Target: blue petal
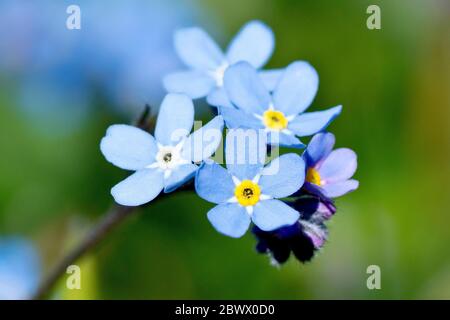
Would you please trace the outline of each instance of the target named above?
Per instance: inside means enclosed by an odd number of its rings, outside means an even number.
[[[188,66],[194,69],[205,70],[213,70],[219,67],[225,60],[225,58],[221,50],[215,42],[206,32],[201,29],[196,27],[181,29],[175,33],[174,41],[175,43],[175,48],[181,60]]]
[[[264,127],[260,119],[257,119],[254,115],[250,114],[238,109],[234,108],[229,108],[225,107],[223,108],[219,108],[219,112],[223,117],[228,128],[247,128],[260,129],[264,128]]]
[[[271,99],[269,92],[265,87],[261,79],[255,69],[251,65],[246,62],[240,62],[227,68],[224,77],[224,86],[228,96],[232,103],[244,111],[250,114],[261,114],[268,109]]]
[[[285,69],[272,69],[270,70],[262,70],[258,72],[258,73],[262,80],[267,90],[272,91],[270,92],[274,91],[278,84],[282,76],[285,71]]]
[[[223,87],[218,87],[220,88],[213,89],[208,95],[206,100],[209,105],[217,107],[223,107],[234,108],[234,107],[230,100],[229,100],[225,90]]]
[[[266,150],[266,133],[259,130],[238,128],[240,129],[230,129],[226,135],[225,152],[227,168],[229,172],[240,180],[253,179],[261,170],[265,162]]]
[[[172,192],[184,184],[192,178],[193,178],[198,168],[199,167],[192,163],[190,164],[181,165],[172,171],[170,176],[164,182],[164,193],[168,193]]]
[[[300,115],[294,118],[288,125],[288,129],[294,132],[298,136],[308,136],[316,133],[325,129],[341,112],[343,106],[337,106],[324,111],[305,113]]]
[[[41,268],[41,262],[37,250],[31,242],[19,237],[15,237],[0,238],[0,300],[11,300],[30,299],[37,289]]]
[[[117,203],[126,206],[138,206],[151,201],[160,193],[164,185],[164,179],[163,174],[161,171],[154,169],[145,169],[136,172],[121,182],[116,185],[111,189],[111,193]]]
[[[234,238],[238,238],[244,235],[248,228],[250,224],[251,220],[245,209],[237,204],[233,203],[227,203],[223,204],[220,204],[210,210],[207,215],[208,219],[217,231],[223,234]]]
[[[265,24],[259,21],[251,21],[242,27],[242,28],[232,41],[227,51],[227,57],[230,64],[233,64],[242,61],[247,61],[254,67],[258,69],[262,67],[268,60],[272,54],[274,47],[274,36],[272,30]]]
[[[285,154],[275,159],[267,166],[262,170],[259,182],[263,194],[269,195],[275,198],[281,198],[289,196],[300,189],[304,183],[305,175],[305,164],[302,158],[298,155],[293,153]]]
[[[291,225],[297,222],[300,216],[298,212],[286,204],[281,201],[277,200],[264,200],[266,201],[261,201],[254,206],[254,211],[252,216],[252,220],[258,228],[264,231],[272,231],[281,227]]]
[[[335,143],[335,136],[331,133],[319,133],[314,135],[308,145],[305,151],[304,156],[308,167],[313,167],[321,162],[329,155],[333,148]]]
[[[305,147],[305,146],[295,135],[291,134],[287,134],[280,132],[281,133],[275,132],[269,132],[269,139],[268,137],[269,144],[273,145],[277,145],[299,149],[301,149]]]
[[[215,81],[212,77],[208,75],[203,72],[197,71],[186,71],[182,72],[178,72],[172,73],[164,77],[163,82],[166,90],[170,93],[183,93],[187,95],[193,99],[200,98],[206,96],[215,86]]]
[[[174,145],[189,134],[192,128],[194,120],[194,107],[191,99],[187,96],[183,94],[167,94],[162,102],[157,119],[155,131],[155,137],[158,143],[165,145]]]
[[[231,177],[227,170],[218,164],[214,162],[212,163],[204,163],[197,172],[195,182],[196,193],[202,198],[210,202],[216,203],[218,204],[223,203],[233,197],[235,187]]]
[[[348,179],[352,177],[356,170],[357,166],[357,157],[354,151],[350,149],[344,148],[333,150],[321,165],[318,170],[322,180],[327,183],[343,181]]]
[[[357,189],[359,185],[359,182],[355,180],[345,180],[347,181],[343,181],[327,184],[321,187],[325,196],[332,198],[338,197],[343,195],[349,192],[353,191]]]
[[[212,156],[217,149],[220,144],[222,140],[222,135],[224,124],[222,116],[216,116],[204,126],[192,133],[187,139],[184,144],[182,154],[183,158],[195,162],[199,162],[204,160]]]
[[[288,67],[287,67],[274,92],[274,106],[276,110],[280,110],[288,116],[298,114],[307,109],[312,102],[317,92],[319,82],[317,73],[313,67],[309,63],[301,61],[291,63]]]
[[[105,137],[101,140],[100,147],[101,151],[107,160],[113,164],[123,169],[130,170],[139,170],[154,162],[157,149],[155,139],[148,133],[138,128],[127,125],[112,125],[107,130]]]

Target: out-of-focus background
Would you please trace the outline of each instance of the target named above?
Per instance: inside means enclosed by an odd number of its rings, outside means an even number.
[[[242,239],[228,238],[217,233],[206,220],[206,212],[212,206],[194,195],[181,195],[156,203],[132,218],[81,262],[82,290],[67,290],[61,282],[52,297],[66,299],[146,298],[219,299],[285,299],[348,298],[391,299],[450,298],[450,214],[448,203],[450,191],[450,4],[447,0],[345,1],[311,0],[222,0],[116,1],[34,1],[0,0],[0,297],[27,288],[13,284],[23,278],[35,283],[34,272],[40,277],[113,205],[109,189],[128,174],[104,161],[99,149],[99,142],[109,124],[134,122],[146,103],[158,106],[164,94],[160,77],[181,67],[172,45],[172,34],[177,28],[195,25],[203,27],[224,47],[243,24],[251,19],[261,19],[273,28],[276,38],[275,52],[267,67],[283,67],[295,60],[307,60],[315,66],[320,76],[320,90],[310,110],[318,110],[339,104],[344,105],[343,114],[328,128],[336,134],[338,147],[347,146],[357,151],[359,190],[337,200],[338,212],[330,224],[329,242],[312,262],[302,265],[293,259],[280,268],[271,267],[268,257],[256,254],[254,237],[249,233]],[[81,30],[68,30],[66,7],[75,3],[81,7]],[[381,9],[381,30],[368,30],[366,7],[376,3]],[[381,290],[367,290],[368,265],[378,265],[381,269]],[[207,119],[212,116],[203,101],[196,101],[197,118]],[[30,251],[30,245],[36,248],[38,256]],[[8,275],[11,265],[16,273]]]

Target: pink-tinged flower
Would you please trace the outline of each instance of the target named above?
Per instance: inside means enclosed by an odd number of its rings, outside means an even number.
[[[335,139],[334,135],[330,133],[319,133],[312,138],[303,155],[306,165],[306,180],[304,188],[310,192],[330,198],[335,198],[357,189],[359,185],[359,182],[351,178],[355,172],[357,167],[357,156],[353,150],[346,148],[341,148],[333,150]]]

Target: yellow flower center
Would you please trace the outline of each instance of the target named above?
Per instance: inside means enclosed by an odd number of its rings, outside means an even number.
[[[306,181],[320,186],[321,182],[321,177],[318,171],[313,168],[310,168],[307,170]]]
[[[264,112],[263,117],[263,122],[266,127],[271,129],[273,130],[277,130],[279,131],[284,129],[287,128],[288,122],[287,118],[285,116],[282,112],[273,110],[268,110]]]
[[[235,196],[239,204],[243,206],[253,206],[259,201],[261,193],[260,187],[255,183],[249,180],[243,180],[235,189]]]

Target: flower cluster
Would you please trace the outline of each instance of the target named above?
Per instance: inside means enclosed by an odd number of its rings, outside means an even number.
[[[101,142],[101,150],[108,161],[123,169],[134,171],[129,177],[112,188],[111,193],[117,203],[128,206],[138,206],[150,202],[162,192],[168,193],[193,182],[198,196],[216,205],[206,214],[215,230],[225,235],[236,238],[243,236],[253,222],[252,231],[257,239],[257,252],[269,254],[275,263],[286,262],[291,253],[301,262],[309,261],[323,245],[327,237],[326,222],[336,211],[333,199],[356,189],[359,182],[351,179],[357,167],[356,155],[352,150],[344,148],[333,150],[335,139],[333,134],[324,131],[343,108],[338,106],[323,111],[305,112],[312,102],[318,90],[318,74],[311,65],[303,61],[293,62],[285,68],[272,70],[260,70],[271,56],[274,46],[274,36],[269,27],[258,21],[251,21],[243,27],[224,53],[206,32],[198,28],[188,28],[176,32],[174,41],[177,54],[189,69],[167,75],[163,81],[168,93],[162,102],[153,135],[136,127],[125,125],[112,125]],[[204,98],[219,114],[201,128],[191,133],[194,120],[194,107],[192,99]],[[289,147],[292,152],[274,156],[280,147]],[[223,146],[225,150],[225,161],[219,158],[217,150]],[[307,147],[299,138],[313,136]],[[224,144],[221,139],[225,125],[227,129]],[[304,152],[295,151],[305,148]]]

